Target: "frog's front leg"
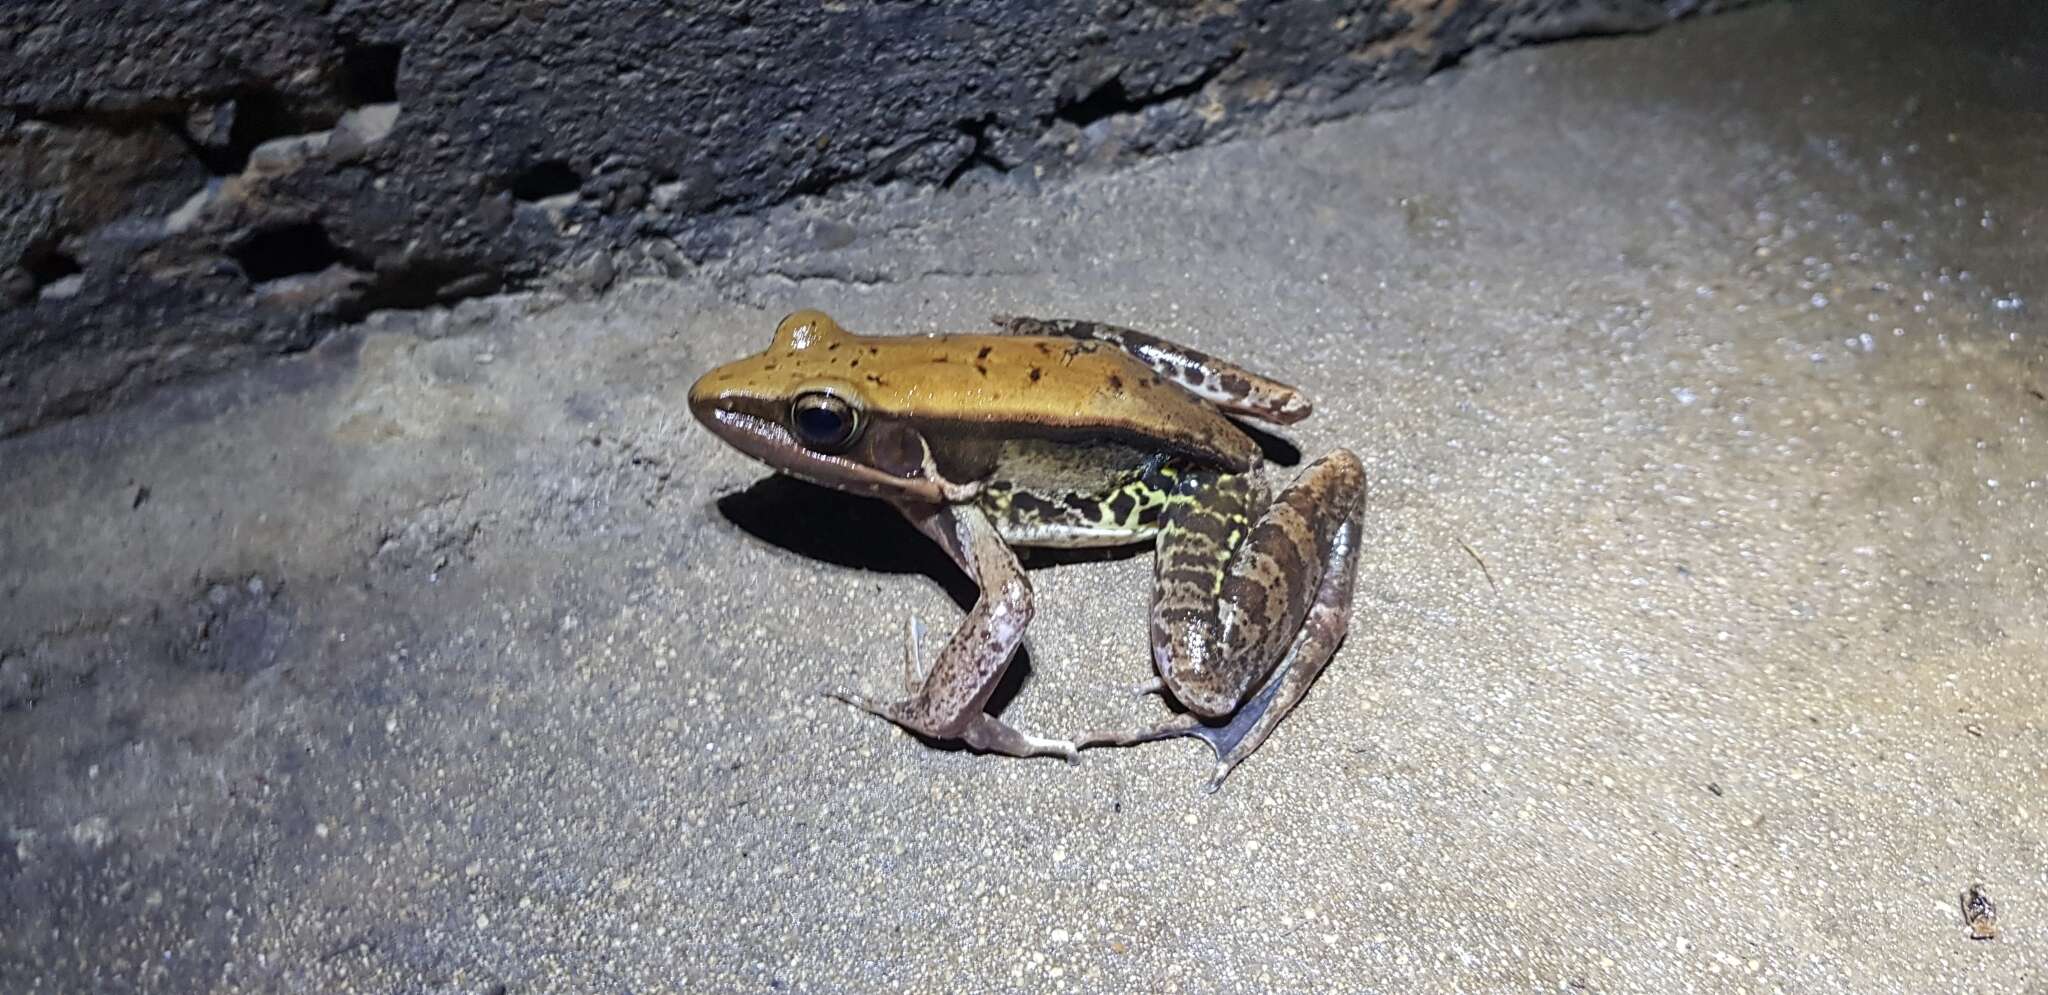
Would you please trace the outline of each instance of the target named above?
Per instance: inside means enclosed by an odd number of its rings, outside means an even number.
[[[998,329],[1011,334],[1052,336],[1104,342],[1119,348],[1192,393],[1228,411],[1280,425],[1297,423],[1312,414],[1312,404],[1298,389],[1253,372],[1241,366],[1172,341],[1125,327],[1092,321],[996,315],[991,319]]]
[[[1209,744],[1219,760],[1206,790],[1215,791],[1235,766],[1256,750],[1303,696],[1330,659],[1348,629],[1366,484],[1362,463],[1348,450],[1338,450],[1311,465],[1269,505],[1255,483],[1242,476],[1189,477],[1176,489],[1161,523],[1152,619],[1152,645],[1161,683],[1189,712],[1137,731],[1092,733],[1078,738],[1080,746],[1124,745],[1177,736],[1199,737]]]
[[[887,719],[920,735],[943,740],[958,739],[979,750],[1013,756],[1053,755],[1073,759],[1074,743],[1025,734],[982,710],[1022,640],[1033,614],[1032,591],[1020,565],[987,516],[973,505],[898,504],[913,525],[940,544],[977,585],[981,593],[977,602],[929,666],[922,661],[919,645],[920,630],[913,622],[906,635],[906,699],[883,703],[849,690],[830,691],[830,696]]]

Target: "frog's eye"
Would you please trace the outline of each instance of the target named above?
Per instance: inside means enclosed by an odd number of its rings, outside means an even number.
[[[791,406],[790,418],[792,430],[808,448],[829,452],[841,449],[850,443],[858,433],[860,426],[857,412],[845,400],[828,393],[814,392],[800,395]]]

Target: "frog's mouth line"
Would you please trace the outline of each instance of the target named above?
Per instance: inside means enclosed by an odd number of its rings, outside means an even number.
[[[738,450],[778,470],[816,484],[863,495],[892,499],[911,498],[940,504],[945,499],[937,483],[925,479],[899,477],[849,459],[808,449],[780,422],[729,408],[712,406],[697,411],[700,420],[719,437]]]

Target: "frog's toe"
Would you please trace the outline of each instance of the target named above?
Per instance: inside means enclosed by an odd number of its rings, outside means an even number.
[[[1139,684],[1133,686],[1130,691],[1132,697],[1142,698],[1147,696],[1163,694],[1167,688],[1162,678],[1156,676]]]
[[[1053,756],[1072,762],[1076,762],[1079,747],[1073,741],[1036,736],[1020,731],[985,713],[976,715],[961,733],[960,738],[969,745],[981,751],[1016,757]]]
[[[1075,737],[1075,743],[1082,749],[1104,746],[1126,746],[1179,736],[1198,735],[1196,731],[1201,727],[1198,719],[1191,714],[1178,714],[1147,728],[1131,730],[1094,730]]]
[[[887,716],[887,705],[860,692],[844,686],[821,686],[818,690],[819,694],[877,715]]]
[[[1218,763],[1215,767],[1210,778],[1201,789],[1203,794],[1213,794],[1217,793],[1230,773],[1234,768],[1234,763]]]
[[[906,687],[909,694],[915,695],[922,686],[928,672],[921,649],[926,627],[913,615],[907,615],[904,635],[905,647],[905,669]]]

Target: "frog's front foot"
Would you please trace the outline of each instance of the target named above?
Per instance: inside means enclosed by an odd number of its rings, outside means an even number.
[[[821,690],[824,695],[885,719],[907,730],[930,739],[959,741],[978,751],[1016,757],[1052,756],[1071,762],[1077,761],[1079,745],[1071,741],[1037,736],[1023,732],[984,712],[976,712],[958,728],[951,728],[929,721],[927,707],[915,697],[891,702],[883,702],[848,688],[836,687]]]

